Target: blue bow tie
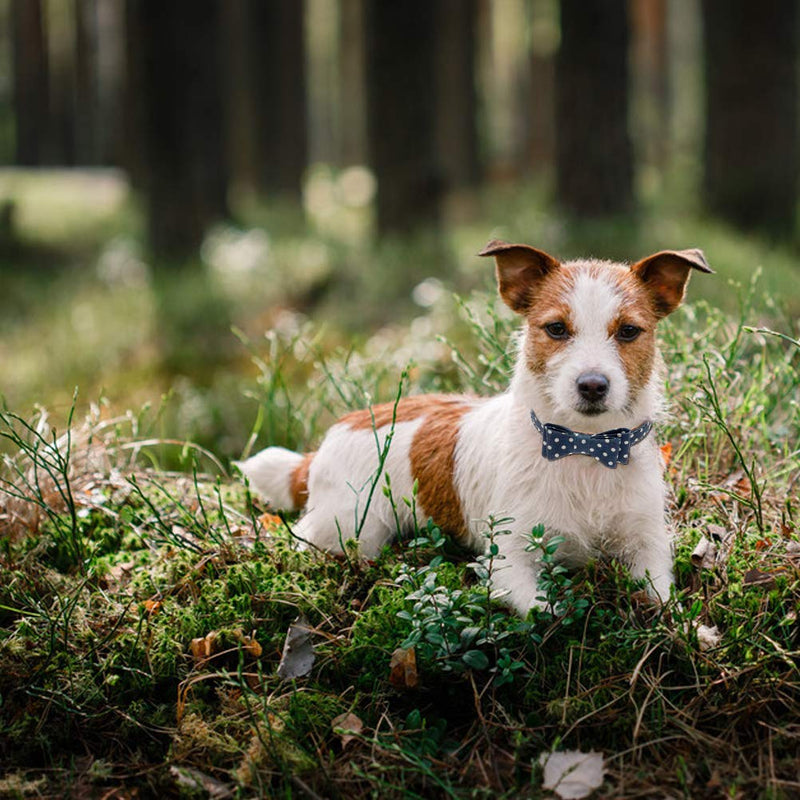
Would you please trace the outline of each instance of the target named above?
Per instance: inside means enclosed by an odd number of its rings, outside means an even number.
[[[535,413],[531,410],[531,419],[538,432],[543,436],[542,456],[549,460],[554,461],[570,455],[581,454],[591,457],[608,468],[615,469],[618,464],[628,465],[631,447],[644,440],[651,431],[653,423],[649,420],[634,429],[620,428],[594,434],[576,432],[564,427],[550,423],[544,424],[538,419]]]

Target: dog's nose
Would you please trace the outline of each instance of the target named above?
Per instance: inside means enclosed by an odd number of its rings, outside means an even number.
[[[579,392],[582,397],[591,402],[597,402],[603,400],[607,394],[609,389],[609,381],[604,375],[592,372],[587,372],[580,375],[577,380],[577,387]]]

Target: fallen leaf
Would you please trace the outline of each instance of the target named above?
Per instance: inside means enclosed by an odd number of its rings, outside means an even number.
[[[341,736],[342,749],[346,748],[349,743],[354,740],[362,733],[364,725],[361,719],[353,713],[348,712],[337,716],[331,722],[332,730]]]
[[[162,601],[160,600],[148,599],[144,601],[144,607],[147,612],[150,616],[155,615],[160,609],[162,605]]]
[[[697,636],[699,649],[704,652],[717,646],[722,638],[717,626],[708,626],[701,624],[697,626]]]
[[[218,636],[218,632],[212,631],[204,637],[193,638],[190,643],[190,650],[196,662],[200,662],[206,660],[216,653],[218,648],[217,642]]]
[[[305,676],[311,671],[315,658],[311,637],[311,629],[305,617],[301,615],[289,628],[287,634],[280,663],[277,672],[278,676],[283,679],[290,679]]]
[[[770,541],[764,539],[760,539],[756,541],[755,546],[756,551],[762,551],[769,548],[771,545]]]
[[[235,633],[237,639],[242,645],[244,650],[253,658],[260,658],[263,651],[262,647],[255,637],[255,631],[249,636],[242,634],[240,630]]]
[[[660,446],[660,451],[663,463],[665,470],[669,466],[672,458],[673,449],[671,444],[672,443],[668,442]]]
[[[587,754],[577,751],[554,752],[540,754],[539,762],[543,767],[544,773],[542,787],[553,791],[564,800],[576,800],[587,797],[602,784],[604,773],[604,761],[602,753],[592,751]]]
[[[701,536],[700,540],[692,552],[690,558],[693,566],[697,569],[711,569],[715,566],[716,562],[717,549],[715,544],[704,536]]]
[[[258,517],[258,521],[261,526],[266,529],[282,525],[282,519],[277,515],[266,512]]]
[[[196,769],[183,766],[171,765],[170,772],[178,786],[187,789],[191,792],[200,792],[205,796],[214,800],[223,800],[234,795],[235,790],[233,785],[223,783]]]
[[[743,578],[743,586],[762,586],[771,589],[775,587],[775,579],[773,574],[756,569],[751,569],[746,572]]]
[[[416,688],[418,684],[418,675],[417,671],[415,649],[412,647],[407,649],[401,648],[397,648],[392,654],[390,662],[390,672],[389,681],[391,685],[397,688],[410,689]]]

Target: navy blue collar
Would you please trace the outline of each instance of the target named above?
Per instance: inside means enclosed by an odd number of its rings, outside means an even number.
[[[572,431],[568,428],[549,423],[543,424],[532,410],[531,419],[538,432],[542,435],[542,457],[554,461],[570,455],[582,454],[592,457],[598,462],[609,468],[615,469],[618,464],[628,465],[631,447],[643,441],[654,427],[652,421],[646,421],[634,429],[619,428],[595,434],[590,434]]]

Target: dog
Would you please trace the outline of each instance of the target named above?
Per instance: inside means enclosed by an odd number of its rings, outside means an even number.
[[[344,542],[357,537],[360,553],[371,559],[400,531],[426,524],[428,519],[479,553],[487,548],[486,521],[491,514],[513,518],[508,535],[495,538],[499,557],[493,575],[493,590],[520,615],[544,604],[537,581],[541,565],[529,541],[533,527],[543,524],[546,537],[564,537],[556,552],[559,562],[574,568],[601,554],[616,557],[629,565],[633,578],[646,580],[652,598],[667,601],[673,582],[672,542],[667,523],[663,457],[651,429],[662,407],[663,364],[655,340],[657,323],[682,303],[691,271],[713,273],[701,250],[661,251],[630,265],[596,260],[562,262],[533,246],[492,240],[478,255],[494,257],[500,298],[522,318],[516,364],[508,391],[490,398],[459,395],[418,395],[347,414],[329,429],[316,453],[301,454],[273,446],[238,464],[251,486],[274,507],[305,512],[293,529],[299,539],[329,552],[341,552]],[[382,492],[386,474],[391,492]]]

